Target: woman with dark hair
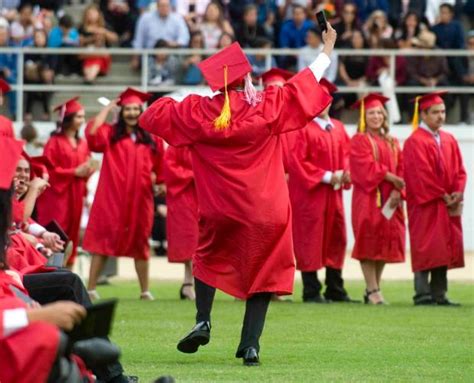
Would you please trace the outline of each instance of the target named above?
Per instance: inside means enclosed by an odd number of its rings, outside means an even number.
[[[422,29],[422,24],[421,24],[419,15],[413,11],[407,13],[403,20],[400,30],[399,28],[395,33],[395,39],[399,48],[413,48],[413,39],[417,38],[420,33]]]
[[[370,94],[354,103],[353,107],[360,108],[360,119],[357,134],[351,139],[350,162],[350,170],[353,184],[352,213],[352,223],[355,240],[352,257],[360,261],[366,285],[364,300],[366,304],[385,304],[384,299],[380,291],[382,273],[386,263],[405,262],[405,228],[402,198],[402,192],[405,186],[405,182],[402,178],[403,171],[402,154],[398,141],[389,134],[388,117],[384,104],[390,99],[378,94]]]
[[[334,25],[334,29],[335,29],[338,35],[338,40],[336,44],[337,48],[351,48],[351,42],[354,30],[360,31],[360,25],[357,14],[357,8],[356,4],[349,2],[344,4],[341,14],[341,21]]]
[[[84,238],[83,247],[93,255],[90,271],[88,287],[91,298],[97,298],[96,286],[98,278],[109,256],[125,256],[134,258],[135,266],[141,289],[140,299],[152,300],[153,296],[149,291],[149,264],[150,250],[148,240],[151,233],[154,212],[153,193],[153,185],[161,173],[163,153],[163,145],[161,140],[153,138],[138,125],[138,119],[143,110],[143,105],[151,95],[129,88],[106,107],[87,125],[86,135],[90,148],[95,152],[105,153],[98,186]],[[106,123],[107,116],[117,105],[121,106],[118,122],[112,125]]]
[[[68,266],[72,266],[76,257],[79,238],[79,231],[84,199],[86,191],[86,180],[92,174],[94,170],[90,162],[90,153],[86,140],[79,138],[79,129],[83,125],[85,117],[84,108],[75,97],[54,109],[60,112],[61,120],[56,131],[52,133],[51,137],[46,144],[44,154],[52,164],[53,168],[49,170],[51,187],[46,190],[37,201],[37,221],[44,226],[54,220],[61,226],[74,245],[74,250],[68,261]]]

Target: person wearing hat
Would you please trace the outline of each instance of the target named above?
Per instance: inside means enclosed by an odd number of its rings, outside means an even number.
[[[180,298],[184,299],[195,300],[195,295],[193,287],[192,262],[192,258],[196,251],[198,243],[198,208],[191,153],[188,147],[177,147],[169,146],[166,150],[164,157],[164,170],[163,174],[166,187],[166,204],[167,208],[166,221],[167,253],[168,261],[174,263],[184,263],[185,269],[185,276],[183,284],[180,291]]]
[[[436,92],[415,98],[415,113],[413,121],[413,132],[406,142],[403,150],[407,198],[408,215],[411,250],[412,268],[415,274],[415,292],[414,301],[415,305],[457,305],[449,300],[447,296],[448,285],[447,274],[448,269],[464,267],[463,235],[461,221],[463,198],[467,177],[458,143],[452,134],[441,130],[446,118],[446,110],[442,96],[447,92]],[[422,122],[418,121],[420,112]]]
[[[336,38],[335,30],[328,24],[328,32],[324,34],[325,48],[312,65],[295,76],[282,87],[272,86],[262,92],[256,92],[252,85],[250,64],[237,42],[200,63],[200,68],[212,90],[224,91],[212,98],[190,95],[180,102],[165,97],[158,100],[140,116],[140,124],[148,131],[161,137],[172,146],[188,146],[191,151],[199,208],[199,245],[193,260],[197,306],[196,326],[178,344],[178,351],[192,353],[210,341],[210,315],[216,287],[237,298],[246,300],[246,307],[240,342],[236,354],[248,366],[259,365],[259,342],[272,293],[287,295],[292,293],[295,270],[291,236],[291,211],[285,177],[279,135],[303,127],[326,108],[331,98],[318,83],[329,63]]]
[[[2,115],[0,115],[0,137],[8,137],[13,138],[14,136],[14,132],[13,125],[12,121],[8,118]],[[4,105],[3,104],[3,98],[4,94],[8,93],[11,89],[8,83],[4,80],[0,78],[0,106]]]
[[[391,136],[389,132],[387,111],[383,106],[389,99],[379,94],[371,93],[355,103],[352,107],[360,109],[360,118],[358,126],[358,133],[351,139],[350,148],[350,172],[353,185],[352,208],[352,223],[355,240],[352,257],[360,262],[366,285],[364,302],[368,304],[385,304],[384,298],[380,290],[383,270],[386,263],[405,262],[405,227],[402,200],[405,184],[403,177],[403,167],[402,154],[398,140]]]
[[[141,293],[140,298],[146,300],[154,300],[149,290],[149,263],[150,251],[148,239],[151,232],[154,214],[153,185],[157,179],[161,181],[162,174],[163,144],[162,140],[153,138],[144,130],[138,120],[150,95],[128,87],[117,99],[111,102],[94,118],[87,123],[86,136],[90,149],[95,152],[104,154],[100,177],[83,242],[83,248],[93,254],[88,283],[89,295],[94,299],[98,298],[96,286],[99,275],[103,269],[108,257],[126,256],[133,258],[140,285]],[[118,104],[120,108],[118,121],[112,125],[105,122],[107,117]]]
[[[37,220],[41,225],[46,226],[54,220],[62,227],[69,238],[73,243],[73,252],[68,261],[68,267],[72,267],[76,258],[79,239],[80,222],[82,214],[84,198],[86,191],[86,180],[95,170],[90,161],[90,152],[86,140],[79,137],[79,130],[84,123],[85,113],[83,106],[78,101],[79,97],[75,97],[57,106],[54,110],[59,112],[59,120],[57,130],[53,132],[44,149],[44,156],[48,159],[52,166],[49,172],[50,177],[49,182],[51,186],[37,199]]]
[[[331,103],[323,112],[308,124],[306,128],[293,134],[294,147],[290,154],[291,160],[288,185],[293,217],[293,236],[297,270],[301,270],[303,285],[303,302],[324,303],[332,301],[343,302],[351,302],[343,283],[342,271],[347,243],[342,190],[351,188],[349,165],[349,147],[350,139],[342,122],[328,116]],[[326,289],[322,298],[321,294],[322,287],[317,275],[317,270],[326,267]],[[319,83],[331,95],[337,91],[337,87],[324,77]]]

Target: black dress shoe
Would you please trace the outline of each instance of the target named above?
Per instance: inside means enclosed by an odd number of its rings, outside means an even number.
[[[362,301],[353,299],[348,296],[338,297],[329,296],[325,296],[325,299],[331,301],[329,302],[334,302],[353,303],[362,303],[360,302]]]
[[[418,300],[414,302],[414,305],[417,306],[432,306],[436,304],[436,303],[433,299],[429,298],[428,299]]]
[[[436,301],[436,305],[443,306],[447,306],[458,307],[462,305],[460,303],[456,303],[451,301],[447,298],[443,299],[438,301]]]
[[[184,353],[194,353],[198,350],[199,346],[208,344],[210,340],[210,323],[206,321],[200,322],[194,326],[190,333],[180,340],[177,346],[178,350]]]
[[[326,304],[331,302],[331,301],[326,299],[321,296],[315,296],[317,297],[303,298],[303,302],[306,303],[313,303]]]
[[[259,358],[257,350],[253,347],[249,347],[244,351],[243,358],[243,364],[246,366],[256,366],[260,365]]]

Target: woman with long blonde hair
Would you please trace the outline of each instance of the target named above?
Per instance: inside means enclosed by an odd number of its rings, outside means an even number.
[[[378,94],[370,94],[355,103],[353,107],[360,108],[360,119],[357,134],[351,139],[350,164],[350,170],[353,184],[352,213],[352,223],[355,240],[352,257],[360,261],[366,285],[366,289],[363,302],[373,304],[384,304],[385,300],[380,290],[383,270],[386,263],[405,262],[405,226],[402,199],[405,183],[402,177],[403,172],[402,153],[398,141],[389,134],[388,117],[384,104],[390,99]]]

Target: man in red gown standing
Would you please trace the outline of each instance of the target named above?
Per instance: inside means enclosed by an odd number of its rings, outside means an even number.
[[[414,301],[415,305],[459,305],[450,301],[446,295],[448,287],[447,269],[464,267],[463,238],[461,220],[463,197],[467,178],[458,144],[455,138],[450,134],[441,130],[446,118],[445,104],[441,97],[445,92],[436,92],[416,98],[413,126],[415,130],[405,143],[403,153],[405,168],[404,172],[406,184],[412,267],[415,274],[415,292]],[[418,124],[418,105],[422,121]]]
[[[178,344],[178,350],[191,354],[210,341],[210,315],[216,287],[235,297],[247,300],[241,340],[235,357],[243,359],[245,365],[259,365],[259,339],[263,330],[266,313],[272,292],[283,295],[292,293],[295,268],[292,249],[291,230],[291,212],[283,165],[280,134],[303,127],[326,108],[331,99],[318,83],[329,63],[336,36],[334,29],[328,24],[328,32],[324,34],[325,46],[322,52],[311,66],[301,72],[282,87],[271,87],[260,94],[251,86],[250,65],[239,45],[235,43],[201,63],[200,68],[212,90],[225,90],[212,98],[190,95],[179,103],[169,98],[161,98],[146,110],[140,118],[141,125],[174,146],[190,146],[200,211],[199,232],[199,243],[194,262],[197,314],[195,327]],[[245,82],[244,92],[236,90]]]
[[[341,122],[329,116],[330,105],[321,114],[308,124],[306,128],[293,133],[293,149],[290,154],[289,191],[293,214],[293,235],[297,269],[302,273],[304,302],[323,303],[334,301],[350,302],[351,301],[343,285],[342,272],[346,247],[346,231],[342,190],[350,188],[349,151],[350,140]],[[326,267],[326,290],[323,298],[321,294],[322,287],[317,275],[317,270]],[[335,85],[323,78],[319,83],[331,95],[338,89]]]

